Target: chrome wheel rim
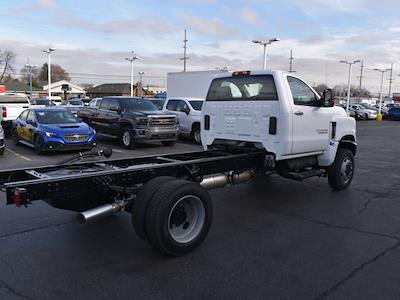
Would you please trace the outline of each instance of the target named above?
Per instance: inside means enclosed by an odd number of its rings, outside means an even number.
[[[346,184],[352,179],[353,173],[353,164],[352,160],[348,157],[345,157],[342,162],[340,170],[340,176],[342,180],[343,183]]]
[[[203,202],[197,197],[192,195],[188,195],[178,200],[170,211],[168,219],[168,232],[172,239],[177,242],[182,244],[191,242],[198,237],[201,232],[205,222],[205,208]]]
[[[124,132],[122,137],[123,143],[125,146],[129,146],[131,142],[131,138],[130,133],[126,131],[127,132]]]

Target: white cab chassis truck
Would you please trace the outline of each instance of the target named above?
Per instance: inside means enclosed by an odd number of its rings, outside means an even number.
[[[124,211],[131,214],[134,230],[142,239],[168,255],[180,256],[196,249],[206,237],[211,225],[213,212],[211,198],[208,190],[244,182],[274,171],[285,177],[300,180],[314,176],[327,176],[332,187],[337,190],[344,190],[350,185],[354,171],[354,156],[356,148],[355,121],[344,113],[343,109],[333,107],[332,90],[326,90],[322,98],[307,84],[296,76],[278,71],[264,72],[247,71],[222,74],[213,79],[202,110],[201,125],[201,137],[205,150],[201,151],[98,161],[78,162],[87,157],[100,156],[111,157],[112,149],[107,149],[81,154],[52,166],[0,171],[0,193],[4,193],[7,205],[28,206],[35,201],[42,200],[56,208],[77,211],[79,220],[84,223]]]
[[[228,147],[247,145],[266,150],[268,154],[267,165],[284,177],[302,180],[314,176],[327,176],[330,184],[334,189],[342,190],[348,187],[352,180],[354,172],[354,156],[356,152],[356,127],[354,119],[347,116],[342,108],[334,106],[331,89],[325,90],[322,98],[302,79],[292,74],[280,71],[241,71],[219,74],[214,78],[209,89],[202,111],[202,125],[201,136],[204,149],[222,149]]]

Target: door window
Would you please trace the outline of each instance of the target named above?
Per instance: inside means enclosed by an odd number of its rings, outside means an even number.
[[[318,99],[313,91],[302,81],[294,77],[288,77],[287,79],[290,87],[293,99],[295,105],[312,106],[320,106],[319,103]]]
[[[181,112],[185,112],[189,110],[189,108],[187,104],[183,101],[179,100],[181,101],[178,101],[176,108],[176,111]]]
[[[100,105],[100,109],[107,110],[109,108],[110,100],[109,98],[103,98]]]
[[[167,105],[166,108],[171,111],[176,111],[177,109],[178,100],[169,100]]]
[[[35,119],[34,112],[30,110],[27,117],[27,120],[34,121]]]
[[[110,100],[109,104],[109,108],[113,107],[120,108],[120,105],[118,99],[112,98],[113,99],[108,99]]]
[[[20,119],[25,121],[27,118],[29,110],[24,110],[26,111],[23,111],[19,117]]]

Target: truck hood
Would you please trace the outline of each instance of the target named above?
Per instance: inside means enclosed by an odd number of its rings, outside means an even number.
[[[92,130],[89,125],[83,122],[80,123],[70,124],[49,124],[41,125],[42,130],[57,134],[87,134]]]
[[[160,111],[137,111],[133,112],[127,112],[126,114],[127,116],[138,117],[146,117],[150,115],[165,116],[175,116],[175,115],[168,113]]]

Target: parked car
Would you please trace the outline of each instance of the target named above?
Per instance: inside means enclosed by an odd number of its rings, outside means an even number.
[[[359,104],[351,104],[350,107],[356,111],[361,113],[364,114],[366,120],[375,120],[377,117],[377,111],[375,110],[365,108],[363,105]]]
[[[5,138],[4,131],[1,125],[0,126],[0,156],[4,154],[5,150]]]
[[[76,117],[69,111],[65,109],[56,107],[58,108],[33,108],[23,111],[19,117],[14,121],[13,128],[13,138],[15,144],[24,144],[34,148],[38,154],[48,151],[71,150],[81,150],[93,148],[96,144],[96,131]]]
[[[47,107],[55,106],[57,105],[50,100],[45,98],[39,98],[37,99],[32,99],[30,102],[31,106],[32,105]]]
[[[349,107],[349,114],[350,116],[355,118],[357,120],[365,120],[367,119],[364,113],[357,110],[351,107]]]
[[[386,119],[391,120],[400,120],[400,107],[394,107],[392,108],[388,111],[386,115]]]
[[[112,96],[110,97],[105,97],[96,102],[95,106],[90,106],[79,109],[78,117],[92,126],[100,133],[111,135],[120,138],[122,143],[125,148],[134,148],[139,141],[145,141],[160,142],[165,146],[171,146],[175,144],[177,138],[179,125],[175,115],[159,111],[155,105],[145,98],[137,97]]]
[[[19,94],[7,94],[5,95],[0,95],[0,106],[2,118],[1,120],[1,124],[4,130],[10,131],[12,127],[12,123],[25,109],[29,108],[30,104],[28,98],[24,93],[23,95]]]
[[[369,104],[365,103],[361,103],[360,105],[367,109],[375,111],[378,113],[379,109]]]
[[[162,110],[164,106],[164,104],[166,100],[167,99],[157,98],[148,98],[148,100],[154,104],[159,110]]]
[[[163,110],[166,112],[175,114],[179,119],[179,134],[186,135],[192,137],[196,143],[200,144],[201,142],[200,128],[201,110],[205,99],[193,98],[180,98],[172,98],[167,100],[164,106]]]
[[[81,100],[83,99],[77,98],[74,98],[67,100],[65,104],[65,105],[70,106],[81,106],[81,107],[85,106],[85,103]]]

